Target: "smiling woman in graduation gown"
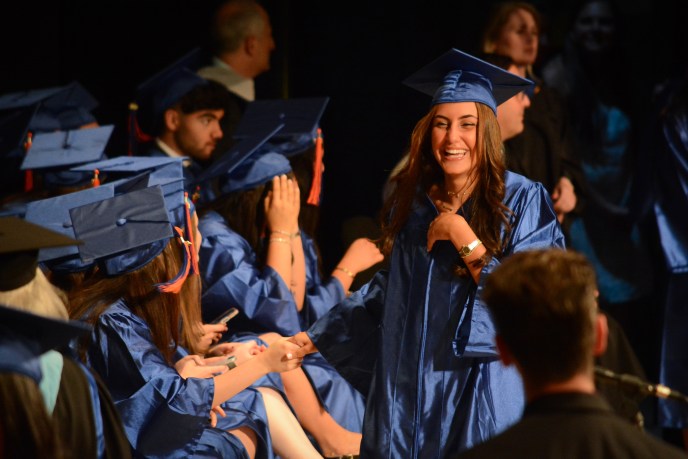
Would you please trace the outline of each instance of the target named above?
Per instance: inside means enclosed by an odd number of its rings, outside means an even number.
[[[430,112],[418,123],[412,139],[410,161],[398,177],[411,177],[411,181],[397,183],[397,194],[409,190],[406,211],[403,200],[397,199],[388,211],[406,213],[394,234],[388,271],[381,271],[365,286],[345,300],[294,340],[307,347],[312,345],[356,387],[367,394],[361,458],[444,458],[487,439],[516,421],[522,413],[524,399],[521,380],[516,371],[500,364],[494,342],[494,328],[481,296],[483,282],[500,260],[517,251],[553,246],[564,247],[564,238],[544,186],[504,170],[500,144],[485,138],[500,133],[494,130],[496,105],[526,88],[529,82],[454,49],[449,51],[406,82],[427,89],[432,95],[441,81]],[[473,133],[475,145],[454,140],[432,153],[430,146],[436,131]],[[449,106],[458,106],[472,114],[450,118],[439,115]],[[438,227],[452,223],[450,234],[442,236]],[[432,176],[428,170],[440,163],[441,169]],[[462,166],[457,157],[467,158],[470,166]],[[464,186],[449,193],[451,185]],[[503,186],[490,186],[490,179]],[[496,216],[492,221],[485,214]]]

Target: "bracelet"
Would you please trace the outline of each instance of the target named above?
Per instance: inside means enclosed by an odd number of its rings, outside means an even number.
[[[276,233],[288,236],[291,240],[292,239],[299,237],[301,233],[299,232],[301,231],[296,231],[295,233],[291,233],[286,231],[275,229],[270,231],[273,233]]]
[[[356,274],[349,270],[345,268],[338,266],[334,269],[344,272],[347,275],[353,279],[355,279]]]
[[[269,237],[269,242],[279,242],[291,245],[289,239],[278,237],[271,237],[270,239]]]
[[[229,356],[225,361],[225,365],[227,366],[229,370],[231,370],[237,366],[236,361],[236,356]]]

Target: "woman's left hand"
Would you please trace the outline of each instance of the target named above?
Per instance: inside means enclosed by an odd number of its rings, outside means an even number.
[[[206,354],[209,352],[211,346],[219,341],[224,333],[228,330],[227,325],[223,324],[202,324],[202,334],[197,343],[197,350],[199,353]]]

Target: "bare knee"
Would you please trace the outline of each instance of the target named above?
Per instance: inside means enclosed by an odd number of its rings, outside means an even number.
[[[272,332],[269,332],[258,336],[269,345],[282,338],[280,334]]]

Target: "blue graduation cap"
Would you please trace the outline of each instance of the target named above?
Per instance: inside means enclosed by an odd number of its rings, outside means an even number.
[[[154,119],[158,119],[163,114],[165,110],[171,107],[185,95],[196,87],[208,83],[205,79],[195,73],[200,65],[200,48],[195,48],[170,65],[140,84],[137,88],[137,99],[139,103],[148,105]]]
[[[215,178],[228,175],[244,161],[276,135],[284,127],[284,123],[280,120],[276,118],[272,118],[257,126],[251,129],[250,134],[240,139],[226,152],[196,177],[192,185],[206,183]]]
[[[115,276],[135,271],[145,266],[161,253],[173,236],[181,236],[184,255],[184,265],[174,279],[156,284],[155,287],[162,292],[178,293],[189,272],[190,266],[195,262],[195,254],[190,253],[190,248],[183,238],[183,230],[177,229],[174,233],[162,191],[159,185],[134,191],[101,201],[71,209],[70,214],[75,233],[84,244],[79,247],[80,257],[85,262],[96,260],[106,275]]]
[[[85,173],[90,171],[97,170],[105,183],[111,183],[115,188],[115,193],[120,194],[157,185],[161,187],[172,221],[176,226],[185,227],[184,173],[183,158],[161,157],[121,156],[105,160],[89,163],[74,167],[69,170]]]
[[[76,238],[70,216],[70,209],[106,199],[115,196],[114,187],[104,185],[46,199],[31,202],[27,204],[26,209],[25,220],[70,238]],[[41,248],[38,257],[38,261],[44,263],[52,270],[74,272],[89,268],[93,263],[82,263],[78,256],[79,252],[77,246],[64,246],[53,248]]]
[[[432,105],[455,102],[478,102],[489,106],[495,114],[497,106],[520,92],[528,89],[533,83],[529,80],[520,77],[489,63],[456,49],[451,49],[404,80],[404,84],[426,94],[433,96]]]
[[[61,234],[15,217],[0,217],[0,291],[7,291],[16,289],[29,283],[35,276],[35,271],[37,266],[39,250],[45,248],[71,246],[80,242]]]
[[[219,185],[220,190],[224,194],[250,189],[266,183],[276,176],[289,173],[292,169],[289,161],[284,155],[267,150],[259,151],[248,157],[242,162],[229,174],[220,180]]]
[[[271,142],[289,141],[303,136],[309,138],[312,143],[316,136],[320,120],[329,101],[328,97],[320,98],[303,98],[258,100],[249,103],[234,133],[234,138],[254,137],[264,124],[276,119],[285,125],[274,137]]]
[[[52,349],[56,349],[67,345],[73,339],[90,332],[92,327],[84,323],[77,321],[66,321],[45,317],[0,304],[0,372],[21,374],[30,377],[38,383],[43,379],[39,359],[40,355]]]
[[[78,81],[73,81],[69,85],[15,92],[0,96],[0,110],[12,110],[35,106],[37,107],[37,115],[32,121],[29,127],[34,132],[48,132],[58,129],[76,129],[82,126],[96,121],[91,112],[99,105],[97,101]]]
[[[85,173],[71,172],[66,170],[73,166],[98,160],[105,156],[105,149],[114,127],[110,125],[94,128],[36,134],[32,140],[21,167],[22,170],[41,170],[43,174],[43,187],[49,189],[62,186],[78,186],[90,180],[93,176]]]

